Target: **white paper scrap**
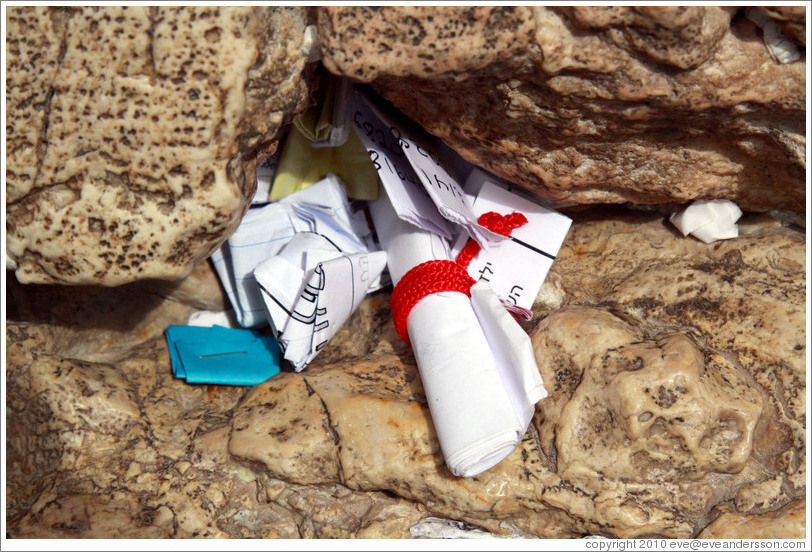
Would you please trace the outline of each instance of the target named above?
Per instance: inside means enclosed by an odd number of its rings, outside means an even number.
[[[227,294],[239,324],[243,327],[257,327],[267,323],[263,301],[253,274],[255,267],[262,261],[276,255],[299,232],[310,232],[318,234],[334,244],[340,251],[350,253],[368,252],[376,249],[363,213],[352,213],[342,184],[336,176],[328,175],[325,179],[305,189],[290,195],[279,201],[263,207],[249,209],[235,233],[211,256],[214,267]],[[370,291],[380,289],[380,279],[372,284]]]
[[[256,169],[257,188],[254,196],[252,200],[252,205],[267,204],[270,200],[270,196],[272,185],[277,168],[280,154],[279,149],[275,154],[267,160]]]
[[[317,355],[360,304],[373,282],[378,279],[386,264],[386,254],[382,252],[345,254],[324,237],[313,233],[298,233],[277,255],[259,264],[254,271],[267,311],[267,315],[284,357],[289,360],[297,371],[301,371]]]
[[[764,42],[770,56],[775,60],[783,64],[791,63],[800,59],[802,52],[800,46],[790,39],[782,32],[781,28],[777,23],[764,13],[753,7],[749,7],[745,9],[745,16],[762,29]]]
[[[743,213],[733,201],[718,199],[716,200],[696,200],[684,210],[671,215],[670,220],[685,236],[691,234],[706,243],[711,243],[717,240],[734,238],[738,237],[738,228],[736,223]]]
[[[335,239],[347,239],[361,249],[375,246],[363,212],[352,213],[345,188],[338,177],[330,173],[323,180],[280,200],[278,204],[289,205],[297,216],[292,219],[292,223],[297,231],[308,231],[323,234],[333,239],[332,233],[338,234]]]
[[[186,324],[190,326],[206,327],[219,326],[237,329],[239,325],[235,317],[233,310],[221,311],[197,311],[191,314]]]
[[[368,105],[381,122],[387,126],[401,148],[411,167],[441,215],[446,219],[463,227],[467,233],[483,247],[487,247],[489,242],[501,242],[503,237],[479,225],[477,219],[467,201],[462,187],[444,167],[441,159],[435,152],[435,148],[427,134],[416,129],[410,130],[372,104]]]
[[[485,334],[488,338],[490,347],[499,361],[498,365],[517,418],[523,426],[528,424],[534,412],[534,404],[548,395],[541,379],[531,341],[528,335],[514,320],[493,292],[488,284],[480,282],[471,287],[471,303]]]
[[[408,318],[407,327],[434,424],[447,466],[454,475],[472,477],[497,464],[514,450],[521,440],[528,426],[535,402],[543,395],[543,386],[527,336],[507,313],[494,311],[503,307],[486,284],[472,287],[473,300],[459,292],[442,292],[427,296],[414,306]],[[437,245],[440,236],[415,228],[398,218],[386,195],[381,196],[370,208],[383,247],[387,252],[390,273],[396,284],[410,268],[423,262],[437,259],[448,260],[448,248]]]
[[[452,227],[441,215],[412,169],[400,145],[388,128],[373,112],[359,91],[355,88],[352,98],[352,121],[356,132],[368,151],[371,160],[386,190],[399,217],[422,229],[433,232],[450,239],[452,235]]]
[[[494,179],[477,168],[468,179],[466,190],[472,180],[478,180],[472,187],[479,190],[473,205],[473,211],[477,217],[491,211],[506,215],[516,211],[526,216],[528,222],[512,231],[510,238],[498,243],[492,243],[487,250],[482,249],[469,264],[468,273],[474,280],[489,283],[494,292],[504,301],[524,309],[530,309],[567,234],[572,222],[570,218],[511,192],[495,183]],[[452,255],[456,256],[463,248],[468,237],[462,233],[452,249]]]

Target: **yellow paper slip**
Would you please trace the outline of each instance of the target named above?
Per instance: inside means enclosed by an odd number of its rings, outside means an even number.
[[[346,184],[348,197],[356,199],[371,200],[378,198],[378,176],[369,158],[367,151],[355,133],[350,131],[347,141],[341,146],[313,148],[306,137],[294,126],[287,136],[279,162],[270,197],[270,201],[277,201],[288,195],[301,190],[325,178],[327,174],[335,174]]]

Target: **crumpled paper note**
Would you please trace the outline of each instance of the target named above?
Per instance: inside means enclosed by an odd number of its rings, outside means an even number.
[[[275,255],[299,232],[314,232],[326,237],[342,251],[369,251],[375,248],[373,240],[363,212],[352,212],[342,182],[334,175],[329,175],[324,180],[265,207],[249,209],[236,231],[211,257],[215,269],[234,310],[237,321],[244,327],[253,327],[267,324],[267,320],[263,301],[253,273],[259,263]]]
[[[717,240],[735,238],[739,235],[736,223],[743,213],[736,204],[729,200],[715,199],[717,200],[697,200],[685,209],[672,215],[669,220],[686,236],[690,234],[706,243],[711,243]]]

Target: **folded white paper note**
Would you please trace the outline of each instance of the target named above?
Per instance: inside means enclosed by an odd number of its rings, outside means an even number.
[[[770,56],[775,60],[783,64],[791,63],[800,59],[802,52],[801,47],[787,37],[782,31],[778,23],[756,8],[748,7],[744,12],[746,17],[752,21],[762,29],[764,42]]]
[[[248,210],[235,233],[214,252],[211,257],[215,269],[234,310],[238,323],[244,327],[254,327],[266,324],[262,300],[252,274],[254,268],[259,261],[274,255],[295,233],[289,218],[290,206],[278,203],[273,203],[264,207]]]
[[[474,257],[468,266],[468,273],[475,280],[489,283],[494,292],[504,301],[524,309],[530,309],[565,238],[572,222],[570,218],[544,207],[510,191],[498,184],[496,179],[479,169],[474,169],[466,183],[465,191],[476,190],[476,196],[473,202],[472,210],[477,217],[487,212],[495,212],[504,215],[520,211],[529,221],[511,232],[510,238],[497,243],[492,243],[487,250],[483,249]],[[452,256],[456,257],[467,242],[468,235],[461,233],[452,249]]]
[[[382,252],[344,253],[332,242],[319,234],[300,232],[275,256],[260,263],[254,271],[267,311],[267,316],[285,358],[300,372],[330,340],[358,306],[374,282],[378,281],[386,263],[386,254]]]
[[[249,209],[235,233],[211,256],[216,271],[233,307],[238,322],[244,327],[256,327],[267,323],[263,300],[253,274],[255,267],[262,261],[276,255],[298,232],[312,232],[322,236],[344,252],[366,252],[376,249],[363,213],[352,213],[343,186],[337,177],[329,175],[325,179],[280,201],[263,207]],[[371,290],[379,289],[380,280],[372,283]]]
[[[457,292],[443,292],[427,296],[414,306],[408,318],[407,327],[436,431],[449,470],[456,475],[466,477],[474,476],[497,464],[514,450],[523,437],[533,413],[535,402],[544,396],[545,392],[528,337],[504,309],[486,283],[471,287],[472,298]],[[388,254],[388,265],[393,282],[397,283],[411,267],[432,260],[448,260],[448,245],[439,236],[414,227],[398,218],[385,193],[370,207],[382,246]]]
[[[738,237],[738,228],[736,223],[743,213],[733,201],[717,199],[718,200],[697,200],[685,209],[670,216],[670,220],[686,237],[689,233],[707,244],[720,239],[729,239]]]
[[[352,98],[351,118],[356,132],[368,151],[371,160],[383,184],[399,217],[422,229],[435,233],[450,239],[452,235],[452,226],[442,217],[411,167],[398,141],[391,133],[389,127],[380,120],[367,103],[359,90],[355,89]]]
[[[394,117],[369,102],[369,107],[382,123],[387,126],[401,148],[411,167],[439,212],[444,218],[463,227],[470,237],[476,240],[481,246],[486,247],[489,241],[502,242],[501,236],[478,224],[477,219],[467,201],[462,187],[444,167],[432,139],[422,130],[415,128],[408,128]]]

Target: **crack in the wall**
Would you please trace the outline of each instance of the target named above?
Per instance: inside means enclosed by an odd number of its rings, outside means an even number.
[[[47,8],[54,27],[55,33],[59,36],[60,46],[51,81],[48,85],[48,90],[43,107],[45,113],[37,147],[37,162],[36,171],[32,181],[32,187],[36,188],[47,152],[47,139],[51,115],[51,107],[55,91],[55,81],[67,51],[67,45],[68,29],[75,12],[74,8]]]
[[[146,50],[148,58],[145,66],[150,69],[149,77],[151,85],[154,85],[156,79],[159,73],[155,61],[155,38],[154,33],[157,25],[158,7],[148,7],[148,14],[150,25],[147,31],[149,38],[149,45]]]
[[[346,478],[341,458],[341,450],[342,446],[340,442],[340,436],[332,420],[332,417],[329,409],[326,403],[319,393],[311,386],[307,378],[303,377],[303,381],[308,391],[308,393],[317,396],[321,403],[326,417],[323,423],[324,428],[333,440],[337,448],[337,454],[339,482],[344,486]]]

